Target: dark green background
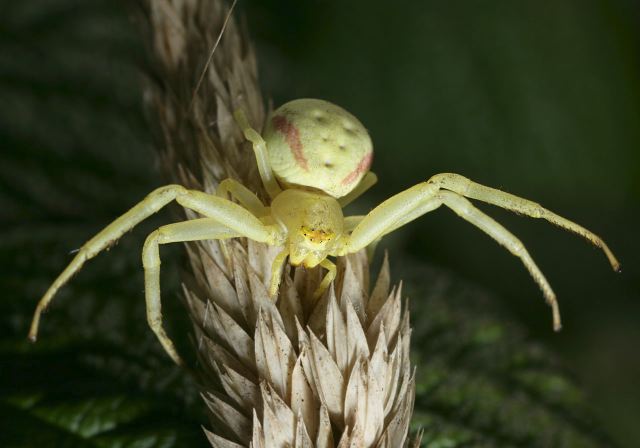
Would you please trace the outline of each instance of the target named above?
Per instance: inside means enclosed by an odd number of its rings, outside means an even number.
[[[394,3],[373,1],[241,2],[239,6],[257,46],[264,91],[278,104],[297,97],[317,97],[335,101],[359,117],[372,134],[376,150],[373,168],[381,182],[360,203],[364,209],[438,172],[452,171],[537,201],[601,234],[623,262],[623,274],[613,275],[602,254],[577,237],[546,224],[482,206],[523,240],[558,294],[566,328],[559,335],[551,332],[551,317],[538,289],[517,260],[487,237],[443,208],[400,230],[380,246],[390,249],[392,263],[404,253],[440,266],[497,293],[502,306],[538,340],[561,355],[569,369],[579,377],[605,427],[625,447],[640,444],[640,411],[640,287],[640,245],[636,234],[640,192],[640,10],[632,1],[418,1]],[[0,2],[0,207],[4,298],[2,304],[4,336],[25,334],[31,307],[66,259],[66,253],[162,181],[153,160],[150,135],[142,113],[139,76],[147,67],[133,9],[117,1],[4,1]],[[124,305],[108,305],[108,298],[139,291],[142,285],[137,253],[146,231],[162,220],[155,220],[88,267],[61,296],[55,311],[46,316],[45,336],[55,346],[61,324],[66,326],[62,338],[85,338],[101,332],[109,341],[128,344],[130,360],[158,350],[144,324],[142,301],[137,295]],[[170,370],[156,369],[143,392],[156,393],[157,381],[177,382]],[[19,362],[33,358],[33,349],[25,345]],[[91,328],[71,327],[68,322],[92,322]],[[94,300],[96,285],[102,285],[102,298]],[[122,372],[114,367],[112,376],[122,382]],[[166,285],[178,282],[165,274]],[[16,304],[25,311],[16,316]]]

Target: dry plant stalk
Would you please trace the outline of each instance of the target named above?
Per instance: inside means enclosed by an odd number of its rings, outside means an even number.
[[[390,288],[389,265],[387,259],[370,295],[368,260],[364,251],[338,260],[337,280],[319,301],[311,298],[322,277],[320,269],[286,268],[277,302],[270,299],[267,292],[273,258],[281,250],[244,239],[209,241],[186,244],[191,270],[183,276],[183,289],[194,328],[200,379],[213,430],[206,433],[213,447],[402,447],[406,442],[414,400],[415,376],[409,360],[410,325],[408,312],[401,299],[401,287]],[[232,115],[238,107],[244,110],[254,128],[261,129],[265,119],[264,103],[257,81],[256,59],[250,42],[231,17],[198,89],[194,89],[228,15],[228,7],[220,0],[150,0],[147,5],[157,76],[148,93],[159,129],[162,167],[172,181],[194,189],[214,193],[220,180],[233,177],[265,199],[251,146],[246,143]],[[192,212],[184,211],[189,219],[196,217]]]

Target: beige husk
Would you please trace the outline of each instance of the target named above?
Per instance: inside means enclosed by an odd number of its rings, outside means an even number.
[[[370,293],[368,260],[364,251],[338,260],[338,278],[324,297],[314,302],[311,296],[321,278],[322,270],[285,267],[281,290],[276,303],[266,295],[272,260],[279,250],[241,238],[224,242],[208,241],[187,244],[189,266],[183,277],[183,291],[193,323],[198,375],[212,424],[206,433],[213,447],[405,447],[414,399],[414,374],[409,357],[410,328],[408,311],[402,306],[401,287],[390,288],[389,265],[387,259]],[[162,167],[172,182],[213,193],[220,179],[234,177],[265,198],[251,147],[244,140],[231,114],[241,107],[259,131],[265,118],[264,102],[257,81],[256,57],[246,36],[232,16],[195,95],[195,87],[227,17],[228,7],[221,0],[148,0],[147,11],[156,68],[147,93],[157,127]]]

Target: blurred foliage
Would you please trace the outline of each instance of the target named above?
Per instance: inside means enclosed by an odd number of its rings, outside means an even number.
[[[82,341],[49,341],[36,348],[27,347],[27,342],[4,339],[0,351],[2,370],[0,376],[0,439],[2,447],[100,447],[163,448],[208,446],[194,418],[183,415],[184,404],[169,393],[148,393],[136,384],[129,384],[113,372],[118,363],[123,371],[136,370],[137,381],[150,374],[151,365],[139,356],[126,356],[124,347],[107,345],[99,339],[86,339]]]
[[[412,259],[392,260],[392,264],[402,275],[406,293],[412,298],[415,355],[418,366],[416,402],[413,425],[425,429],[423,446],[430,447],[601,447],[616,446],[593,418],[593,406],[559,359],[537,343],[531,342],[512,318],[497,307],[496,297],[442,269],[430,267]]]
[[[256,40],[266,88],[278,102],[304,96],[328,98],[352,110],[372,132],[377,148],[375,165],[382,182],[363,203],[367,206],[438,171],[456,171],[540,201],[601,232],[620,253],[627,272],[622,279],[607,275],[605,262],[563,233],[494,213],[527,242],[560,295],[568,330],[549,341],[564,350],[564,363],[530,341],[513,321],[524,320],[538,340],[549,335],[550,318],[534,285],[513,259],[487,239],[443,211],[390,237],[395,278],[406,278],[413,305],[419,381],[415,425],[425,426],[429,446],[607,446],[611,443],[591,417],[596,412],[623,443],[634,447],[640,439],[634,418],[640,411],[637,377],[639,247],[631,222],[637,212],[640,193],[640,119],[637,9],[623,2],[565,1],[541,6],[539,2],[407,2],[390,10],[390,3],[355,0],[351,2],[241,2]],[[123,3],[100,0],[32,0],[17,2],[1,1],[0,37],[0,254],[2,299],[0,303],[0,446],[49,446],[202,446],[200,402],[193,381],[171,367],[145,323],[139,255],[143,236],[167,216],[156,217],[131,233],[116,248],[93,261],[61,293],[51,311],[44,316],[41,340],[33,347],[23,340],[37,298],[69,259],[68,252],[160,183],[142,110],[140,83],[146,59],[132,11]],[[178,258],[175,249],[163,251],[163,295],[166,316],[183,352],[189,351],[188,328],[178,297]],[[459,280],[460,275],[490,286],[514,304],[510,307]],[[562,366],[567,363],[594,387],[586,396]],[[397,267],[402,245],[422,261]],[[448,266],[457,276],[424,266],[425,253],[439,265]],[[569,259],[586,261],[570,264],[558,255],[559,247]]]
[[[139,35],[127,19],[124,5],[107,1],[37,1],[3,2],[0,23],[0,186],[0,254],[2,299],[0,303],[0,447],[159,447],[208,446],[198,424],[204,420],[195,384],[167,361],[147,328],[141,291],[142,279],[139,258],[141,232],[137,231],[111,251],[112,256],[96,260],[62,292],[52,311],[44,316],[40,342],[28,345],[25,334],[36,300],[69,259],[69,252],[125,208],[145,195],[157,179],[145,121],[141,113],[140,64],[144,59]],[[177,300],[167,302],[168,312],[180,315]],[[165,276],[177,284],[177,275],[169,269]]]

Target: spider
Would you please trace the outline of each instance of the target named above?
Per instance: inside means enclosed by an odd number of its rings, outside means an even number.
[[[540,288],[552,311],[554,330],[562,328],[555,293],[521,241],[500,224],[474,206],[467,198],[483,201],[529,217],[541,218],[582,236],[604,251],[614,270],[619,270],[620,264],[601,238],[581,226],[558,215],[529,200],[476,183],[460,175],[451,173],[438,174],[386,200],[365,215],[344,217],[341,209],[376,183],[377,178],[369,169],[373,155],[371,138],[359,120],[339,106],[319,99],[299,99],[288,102],[271,113],[262,136],[250,126],[243,112],[237,110],[235,117],[246,139],[252,143],[261,179],[271,201],[268,207],[251,191],[236,180],[226,179],[219,184],[215,195],[177,185],[168,185],[157,189],[83,245],[66,269],[58,276],[37,305],[28,337],[35,342],[41,314],[57,292],[87,261],[111,245],[140,222],[172,201],[201,214],[202,218],[162,226],[150,234],[143,245],[142,258],[145,275],[145,294],[148,323],[169,356],[178,364],[182,363],[173,343],[163,329],[160,296],[160,268],[159,245],[169,243],[242,237],[282,248],[273,263],[269,292],[272,298],[277,295],[283,266],[288,256],[291,265],[320,266],[327,271],[314,294],[316,299],[325,292],[336,274],[336,265],[327,258],[354,253],[371,245],[390,232],[443,205],[490,236],[520,259]]]

